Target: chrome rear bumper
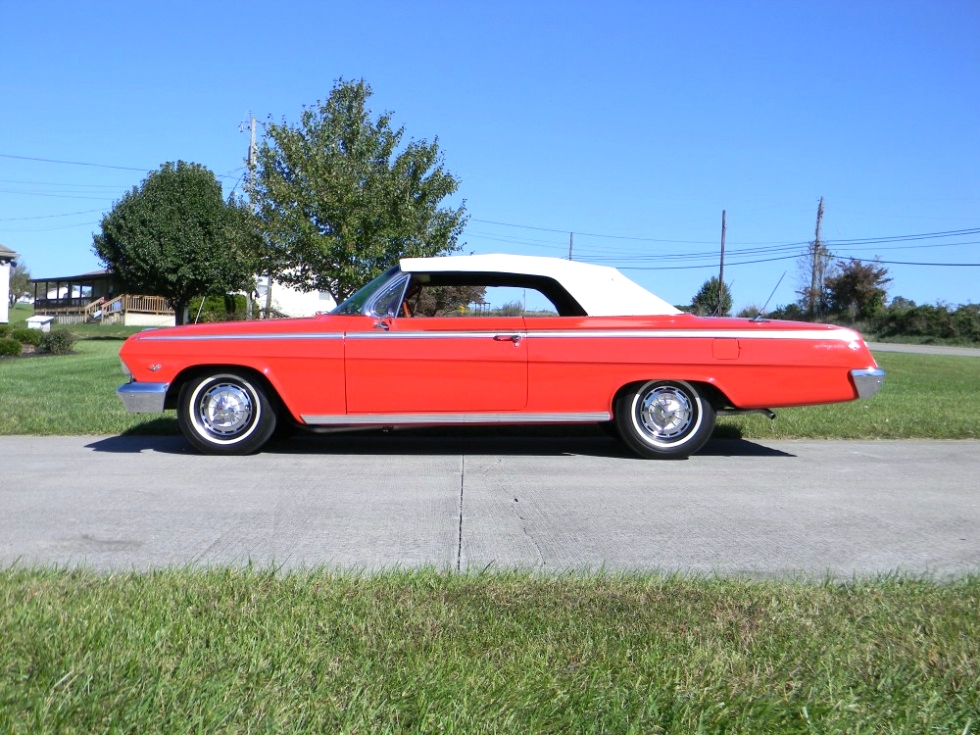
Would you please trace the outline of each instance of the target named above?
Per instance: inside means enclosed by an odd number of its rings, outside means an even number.
[[[883,382],[885,375],[885,371],[880,368],[865,368],[863,369],[851,369],[850,374],[853,382],[858,394],[859,399],[869,398],[875,395],[879,390]]]

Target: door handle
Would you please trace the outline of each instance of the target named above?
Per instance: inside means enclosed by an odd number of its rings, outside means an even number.
[[[496,335],[493,337],[494,341],[508,341],[512,342],[515,346],[518,345],[522,338],[522,335],[518,334],[513,334],[511,335]]]

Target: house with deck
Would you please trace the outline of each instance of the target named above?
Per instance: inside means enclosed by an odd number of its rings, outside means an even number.
[[[163,297],[123,293],[115,274],[107,269],[79,275],[32,279],[35,315],[52,316],[55,322],[61,324],[95,323],[155,327],[175,325],[175,314]]]

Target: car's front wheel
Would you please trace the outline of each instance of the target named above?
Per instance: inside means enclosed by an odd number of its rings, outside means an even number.
[[[700,390],[687,382],[674,380],[656,380],[628,387],[617,396],[614,408],[616,426],[622,439],[633,451],[646,458],[676,458],[685,457],[699,450],[711,436],[715,421],[715,408]]]
[[[200,376],[187,382],[180,391],[178,405],[178,422],[183,434],[194,447],[207,454],[239,455],[254,453],[271,438],[276,428],[276,412],[263,386],[256,380],[235,372],[219,372]]]

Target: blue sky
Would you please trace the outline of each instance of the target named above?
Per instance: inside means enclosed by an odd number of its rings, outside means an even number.
[[[202,163],[220,176],[228,191],[240,183],[248,143],[247,118],[296,121],[303,107],[326,97],[337,78],[364,79],[374,88],[373,111],[391,110],[410,138],[439,139],[447,168],[458,177],[470,217],[463,251],[567,256],[571,232],[575,259],[613,265],[672,303],[688,303],[706,279],[717,274],[722,209],[727,211],[726,281],[732,284],[736,307],[764,303],[785,273],[769,307],[794,301],[801,279],[797,257],[813,238],[818,200],[825,196],[823,238],[837,255],[891,261],[889,294],[925,303],[980,303],[980,2],[973,0],[662,2],[493,1],[331,2],[71,2],[0,0],[0,243],[18,252],[35,277],[78,274],[101,267],[90,247],[103,213],[151,170],[177,159]]]

